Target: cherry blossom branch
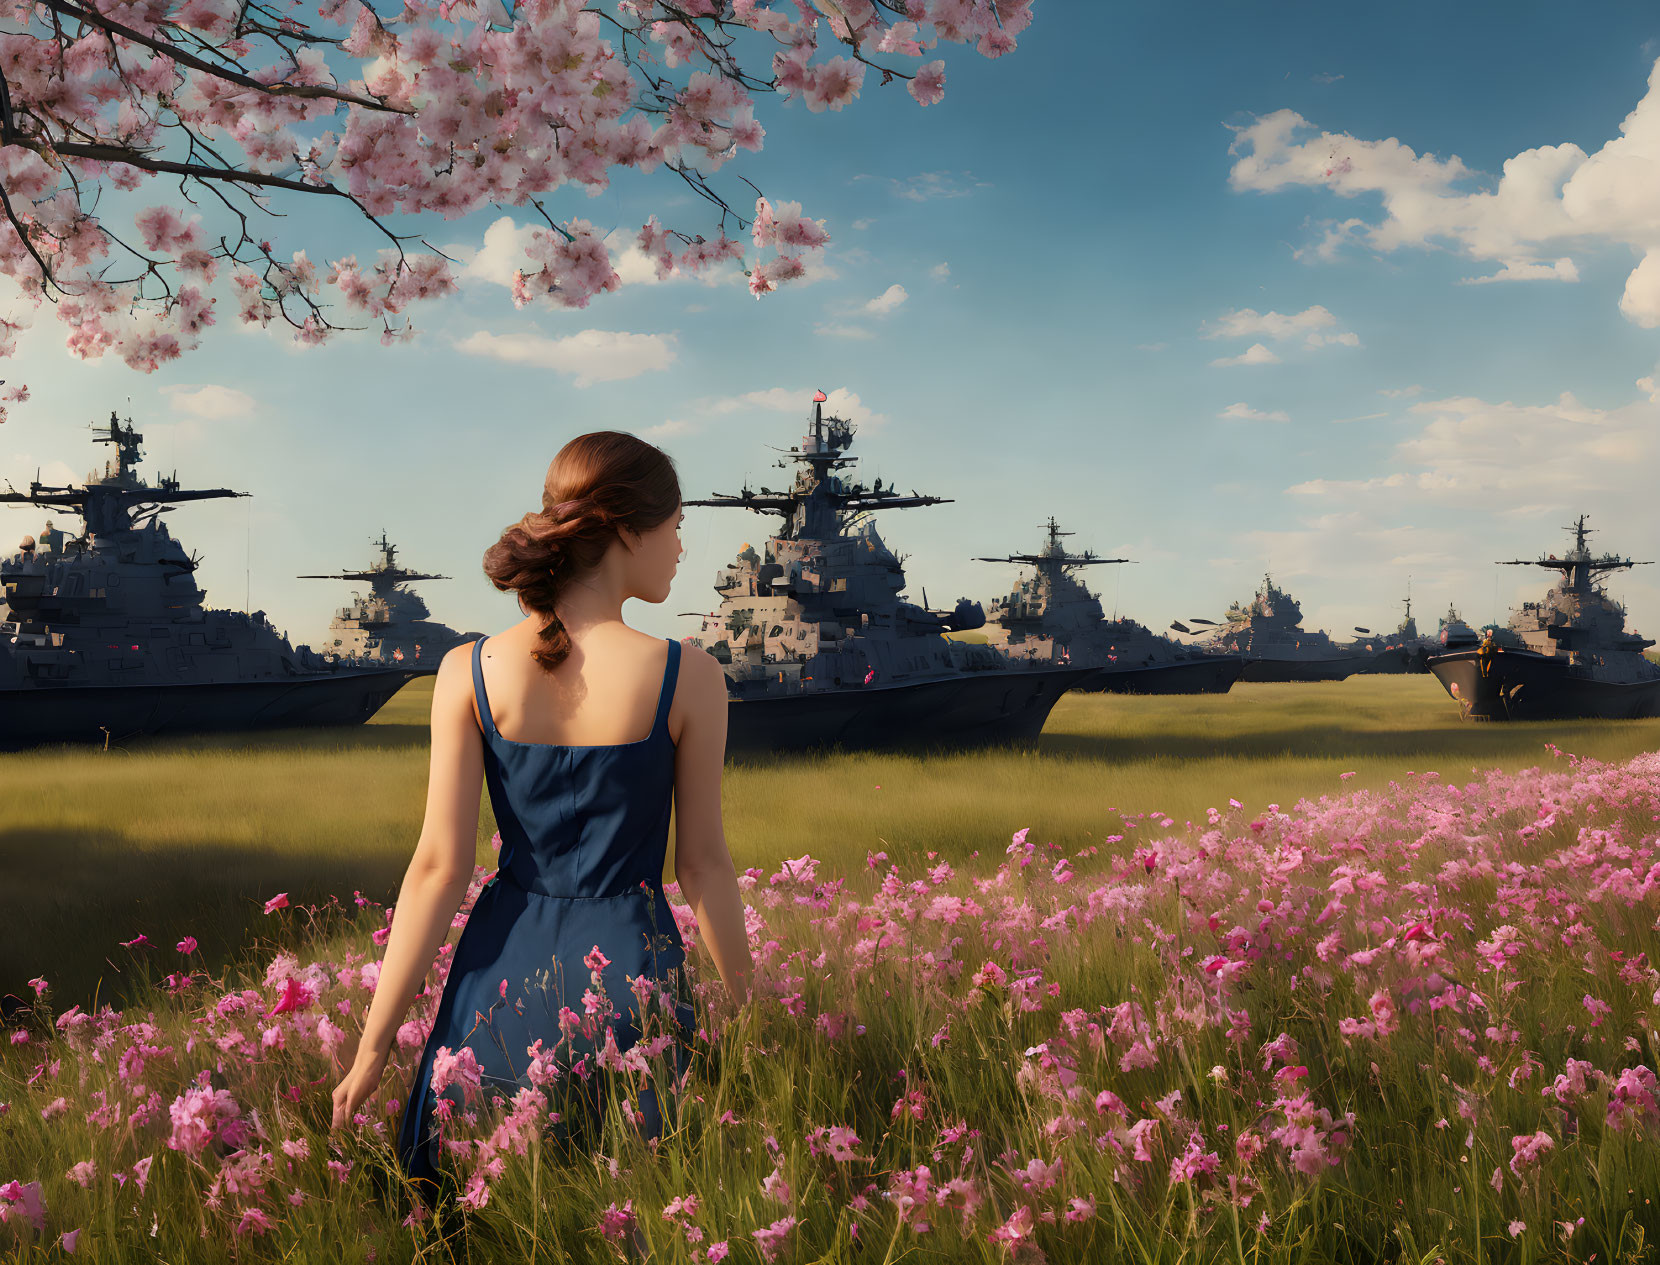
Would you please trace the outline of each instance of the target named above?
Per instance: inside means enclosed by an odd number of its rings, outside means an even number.
[[[212,64],[169,43],[145,35],[97,12],[84,9],[65,0],[32,0],[47,9],[153,50],[182,65],[272,97],[290,97],[300,99],[331,99],[372,109],[413,115],[414,110],[398,110],[382,101],[345,92],[323,85],[262,83],[242,73]]]

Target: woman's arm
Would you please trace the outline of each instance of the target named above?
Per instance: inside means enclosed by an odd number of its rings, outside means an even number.
[[[705,650],[685,643],[678,689],[686,708],[676,751],[674,798],[675,830],[674,874],[697,920],[699,931],[731,996],[740,1005],[748,1001],[754,970],[735,869],[724,835],[721,812],[721,780],[725,759],[728,700],[726,678],[719,662]]]
[[[465,895],[474,871],[483,768],[482,738],[473,709],[469,642],[446,652],[436,676],[432,705],[429,779],[423,829],[402,883],[376,987],[361,1037],[342,1046],[339,1057],[349,1069],[335,1090],[332,1127],[343,1126],[379,1086],[394,1040]]]

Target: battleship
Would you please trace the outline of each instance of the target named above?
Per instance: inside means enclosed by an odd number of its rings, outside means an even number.
[[[1099,557],[1089,551],[1070,553],[1060,539],[1066,535],[1051,516],[1045,525],[1046,540],[1042,551],[976,559],[1032,568],[1019,576],[1013,590],[991,603],[986,616],[987,640],[1012,655],[1040,661],[1097,667],[1097,673],[1073,688],[1079,691],[1148,694],[1225,693],[1238,680],[1246,661],[1239,655],[1208,654],[1154,632],[1130,618],[1107,618],[1097,596],[1071,572],[1085,566],[1125,564],[1129,559]]]
[[[1660,668],[1643,653],[1656,642],[1625,629],[1626,609],[1603,590],[1603,576],[1646,563],[1609,553],[1597,557],[1589,550],[1586,516],[1581,514],[1569,531],[1574,544],[1566,555],[1504,561],[1497,565],[1536,567],[1560,575],[1542,599],[1514,608],[1503,638],[1491,628],[1474,647],[1451,648],[1429,660],[1429,667],[1470,720],[1652,717],[1660,714]]]
[[[1232,603],[1220,625],[1210,620],[1189,620],[1191,624],[1212,626],[1203,645],[1210,651],[1244,656],[1245,662],[1240,679],[1249,682],[1293,682],[1336,681],[1371,669],[1378,652],[1363,643],[1339,644],[1323,631],[1303,629],[1301,625],[1302,614],[1299,603],[1267,577],[1249,604]],[[1176,631],[1190,634],[1193,630],[1178,621],[1170,626]]]
[[[25,493],[8,486],[0,502],[78,513],[86,530],[76,535],[49,522],[38,538],[25,535],[16,553],[0,558],[5,603],[0,621],[0,747],[12,749],[54,742],[113,742],[138,734],[172,734],[363,723],[419,672],[412,667],[330,663],[308,646],[291,646],[263,613],[205,609],[195,575],[202,557],[186,553],[160,517],[181,503],[248,495],[227,489],[184,489],[175,475],[149,483],[138,472],[143,435],[112,413],[107,426],[94,425],[94,441],[114,446],[115,458],[89,473],[83,486],[47,486],[34,479]]]
[[[327,579],[368,583],[368,596],[354,592],[351,604],[337,609],[321,647],[325,658],[342,658],[361,663],[400,664],[434,674],[444,654],[454,646],[482,638],[483,632],[458,633],[444,624],[431,621],[428,606],[409,585],[417,581],[449,579],[442,575],[409,570],[396,563],[397,547],[389,542],[384,531],[375,543],[380,556],[365,570],[297,576],[302,579]]]
[[[1350,643],[1350,648],[1371,658],[1357,672],[1379,674],[1406,674],[1428,672],[1427,663],[1430,656],[1441,651],[1442,643],[1439,633],[1433,636],[1421,634],[1412,613],[1410,587],[1404,599],[1405,609],[1404,618],[1394,631],[1378,636],[1371,635],[1367,629],[1357,627],[1354,631],[1363,635]],[[1456,612],[1452,612],[1452,619],[1457,620]]]
[[[782,517],[782,527],[758,551],[746,544],[733,563],[716,573],[717,611],[683,613],[700,616],[699,631],[685,639],[708,651],[724,665],[729,695],[728,748],[735,752],[798,750],[839,744],[848,749],[896,746],[972,746],[1035,740],[1060,695],[1095,672],[1093,668],[1017,661],[992,646],[947,636],[985,626],[981,605],[962,598],[947,612],[905,601],[903,562],[884,543],[871,516],[875,511],[936,505],[950,498],[902,492],[878,478],[868,487],[849,474],[854,427],[849,420],[823,414],[824,392],[814,394],[809,433],[774,464],[796,472],[788,489],[761,488],[684,501],[684,506],[733,507]]]

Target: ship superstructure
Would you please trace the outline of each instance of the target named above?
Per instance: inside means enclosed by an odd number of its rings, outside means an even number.
[[[451,578],[437,573],[425,573],[401,567],[396,560],[397,548],[384,533],[374,542],[379,556],[364,570],[297,576],[301,578],[344,580],[368,585],[367,593],[353,591],[351,604],[338,608],[320,645],[324,654],[361,662],[396,663],[434,673],[444,653],[456,645],[483,637],[482,632],[459,633],[445,624],[429,620],[430,609],[411,585],[416,582]]]
[[[984,626],[981,605],[963,597],[948,612],[907,601],[904,563],[884,542],[872,518],[877,511],[939,505],[950,499],[884,486],[880,477],[868,486],[856,478],[852,422],[824,414],[825,393],[817,392],[808,433],[775,464],[794,472],[787,489],[755,488],[684,501],[685,506],[743,508],[782,520],[759,552],[749,544],[716,576],[717,610],[700,614],[700,628],[689,638],[723,663],[734,705],[729,735],[739,747],[799,747],[839,741],[855,747],[908,741],[977,742],[1035,737],[1059,693],[1089,674],[1084,669],[1017,662],[996,648],[945,636]]]
[[[1324,631],[1303,628],[1300,603],[1275,583],[1269,573],[1249,603],[1233,602],[1222,620],[1203,644],[1212,650],[1241,655],[1247,660],[1241,679],[1248,681],[1334,681],[1364,670],[1374,652],[1338,644]]]
[[[1225,692],[1239,676],[1245,661],[1238,656],[1208,654],[1156,633],[1132,619],[1107,616],[1098,598],[1074,572],[1088,566],[1127,564],[1131,560],[1068,551],[1061,538],[1068,535],[1051,516],[1045,525],[1046,539],[1040,551],[975,559],[1024,567],[1010,592],[992,601],[987,611],[987,640],[1015,656],[1101,669],[1077,690],[1146,693]]]

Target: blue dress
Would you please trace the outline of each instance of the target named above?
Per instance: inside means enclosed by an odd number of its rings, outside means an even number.
[[[404,1170],[430,1203],[443,1177],[430,1080],[436,1050],[471,1048],[481,1068],[485,1103],[496,1094],[509,1101],[529,1080],[527,1048],[539,1039],[563,1067],[586,1053],[590,1070],[604,1033],[563,1035],[558,1021],[562,1006],[584,1015],[584,993],[593,987],[584,957],[597,946],[610,961],[602,970],[605,991],[618,1015],[611,1020],[616,1047],[625,1052],[639,1038],[639,1002],[627,978],[644,975],[660,980],[675,1002],[675,1075],[684,1076],[695,1022],[682,972],[684,945],[661,884],[671,810],[676,747],[666,728],[680,661],[681,644],[671,638],[652,730],[644,740],[624,744],[577,746],[517,742],[503,738],[495,728],[483,682],[480,639],[473,644],[472,675],[484,742],[484,774],[502,842],[498,870],[483,887],[455,945],[451,968],[403,1113],[397,1151]],[[549,1088],[554,1109],[571,1113],[570,1100],[580,1085],[590,1115],[598,1111],[599,1074],[586,1079],[566,1070]],[[659,1137],[663,1120],[649,1081],[639,1100],[645,1137]],[[442,1095],[454,1103],[450,1134],[466,1104],[461,1087],[450,1084]],[[550,1130],[564,1136],[570,1119]],[[661,1013],[649,1030],[664,1031]]]

